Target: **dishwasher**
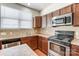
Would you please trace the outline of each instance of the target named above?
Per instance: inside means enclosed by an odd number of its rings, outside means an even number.
[[[16,38],[12,39],[7,39],[2,41],[2,49],[8,48],[11,47],[16,46],[21,44],[21,42],[20,38]]]

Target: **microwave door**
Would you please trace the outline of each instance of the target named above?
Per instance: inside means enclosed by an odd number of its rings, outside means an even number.
[[[55,24],[60,25],[64,25],[65,23],[65,18],[60,18],[55,20]]]
[[[56,23],[54,19],[52,22],[53,25],[51,26],[56,26]]]
[[[65,21],[66,25],[72,25],[72,17],[70,16],[66,17],[65,16]]]

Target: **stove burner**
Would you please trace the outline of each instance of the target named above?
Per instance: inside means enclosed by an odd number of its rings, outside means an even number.
[[[70,46],[71,44],[71,42],[74,37],[74,32],[72,31],[57,31],[56,35],[54,36],[49,37],[48,40],[51,41],[61,44],[66,46]]]

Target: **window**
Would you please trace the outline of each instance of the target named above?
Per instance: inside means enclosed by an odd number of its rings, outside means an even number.
[[[22,20],[20,23],[20,27],[23,28],[32,28],[32,21],[28,21]]]
[[[29,12],[21,11],[20,20],[20,28],[32,28],[32,14],[29,10]]]
[[[12,19],[8,19],[4,18],[2,19],[1,20],[1,28],[18,28],[19,27],[19,23],[18,20]]]
[[[29,9],[21,10],[16,9],[9,7],[5,6],[1,6],[1,16],[0,14],[1,20],[0,19],[1,23],[0,21],[1,25],[0,23],[1,27],[1,28],[5,28],[5,29],[9,28],[9,29],[22,28],[32,28],[32,13]]]

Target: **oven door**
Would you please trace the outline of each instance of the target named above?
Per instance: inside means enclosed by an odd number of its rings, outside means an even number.
[[[59,44],[55,42],[49,41],[48,42],[48,52],[49,56],[70,56],[70,47]]]
[[[66,53],[64,52],[66,52],[65,47],[55,44],[50,42],[50,47],[49,48],[50,50],[55,52],[62,56],[65,56]]]

